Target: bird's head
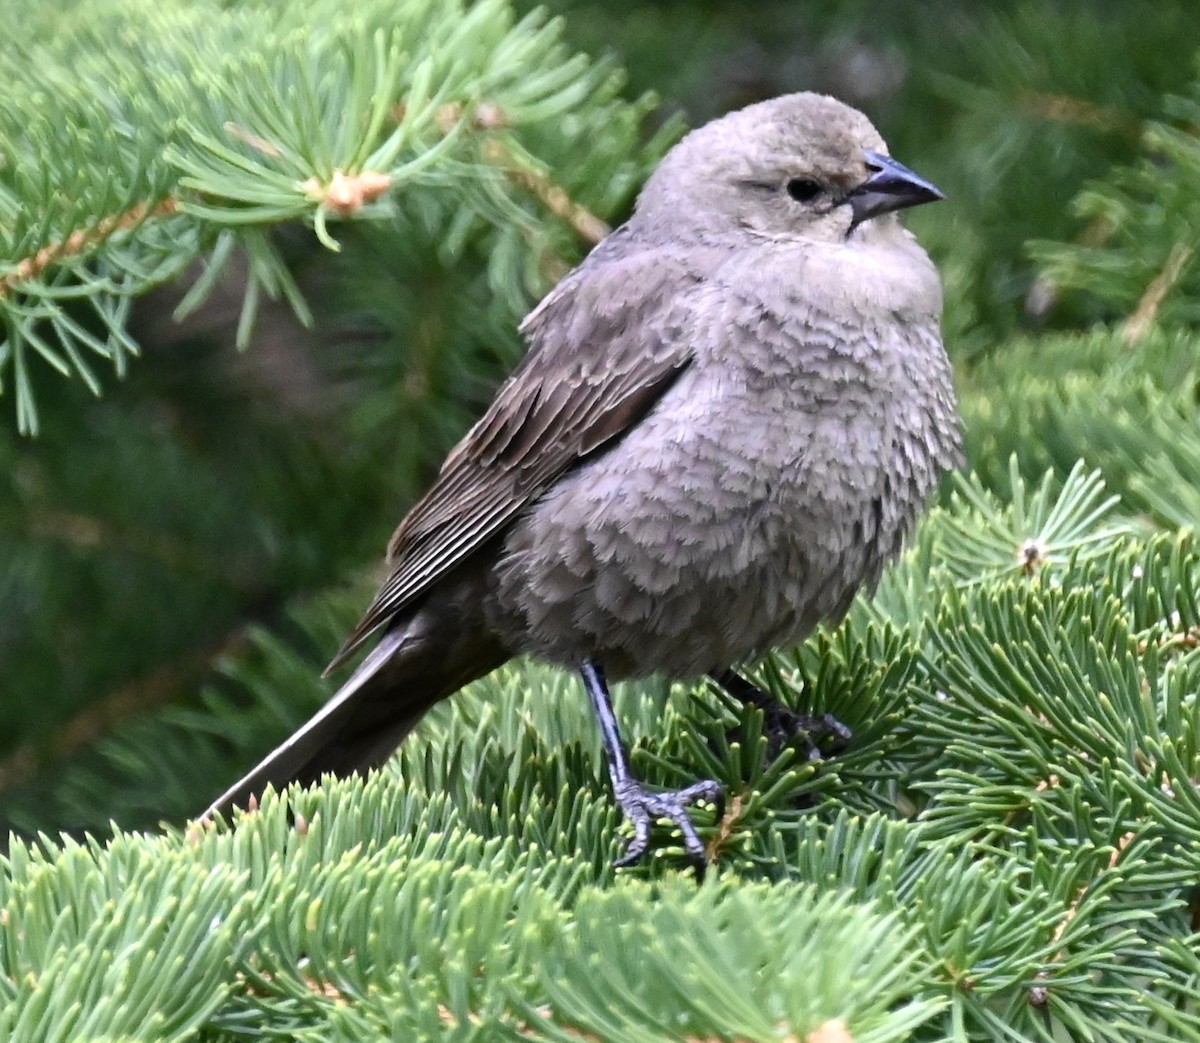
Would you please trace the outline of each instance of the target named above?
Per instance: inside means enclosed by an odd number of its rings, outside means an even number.
[[[810,92],[783,96],[741,109],[694,130],[669,152],[642,191],[636,210],[639,222],[669,225],[674,235],[714,236],[736,232],[767,238],[844,242],[867,221],[903,208],[943,198],[935,186],[888,156],[885,143],[864,114],[830,97]]]

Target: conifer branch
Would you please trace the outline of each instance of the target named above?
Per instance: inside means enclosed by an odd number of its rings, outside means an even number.
[[[1164,301],[1179,281],[1194,252],[1194,246],[1181,240],[1174,243],[1161,269],[1149,283],[1132,313],[1121,326],[1121,336],[1126,345],[1132,348],[1142,341],[1154,324]]]
[[[804,1043],[855,1043],[854,1038],[844,1022],[839,1017],[824,1022],[806,1035]],[[798,1039],[793,1034],[782,1039],[780,1043],[799,1043]]]
[[[95,745],[100,739],[116,730],[126,721],[170,704],[178,698],[186,682],[200,675],[216,661],[244,653],[250,643],[244,631],[240,630],[205,650],[188,655],[179,661],[165,664],[109,693],[68,719],[49,736],[40,736],[37,741],[19,747],[0,761],[0,796],[33,779],[49,760],[65,758]]]
[[[1143,122],[1134,115],[1111,106],[1101,105],[1085,98],[1043,91],[1024,91],[1017,97],[1020,104],[1041,118],[1053,121],[1121,135],[1133,140],[1139,140],[1142,132]]]
[[[732,796],[727,809],[717,825],[717,830],[706,846],[706,854],[709,861],[715,863],[720,860],[724,848],[735,834],[745,806],[743,795],[738,793]]]
[[[676,687],[667,710],[648,686],[620,692],[622,722],[653,787],[702,770],[739,795],[705,833],[720,869],[699,889],[664,857],[631,873],[608,868],[614,820],[594,731],[572,677],[519,661],[438,707],[381,772],[266,796],[249,814],[96,841],[52,840],[58,827],[183,820],[238,771],[229,748],[265,749],[326,696],[311,663],[353,620],[362,598],[339,590],[291,602],[286,622],[248,631],[194,698],[115,702],[59,727],[89,750],[0,800],[13,822],[45,829],[37,844],[14,837],[0,863],[0,1036],[6,1040],[276,1038],[670,1039],[805,1043],[1070,1039],[1171,1041],[1200,1038],[1200,961],[1195,942],[1200,760],[1200,455],[1195,257],[1163,266],[1198,238],[1200,100],[1172,32],[1152,41],[1063,13],[1049,21],[990,12],[969,53],[977,106],[943,94],[895,98],[934,104],[938,155],[959,203],[920,228],[939,256],[975,474],[928,516],[906,556],[842,622],[757,673],[764,688],[805,710],[834,710],[855,728],[851,748],[818,768],[770,751],[758,717],[703,691]],[[97,409],[77,424],[56,404],[56,437],[6,456],[17,504],[47,481],[73,482],[51,515],[18,510],[0,549],[0,660],[61,647],[64,663],[12,671],[5,711],[24,738],[0,774],[32,770],[38,751],[64,741],[51,725],[35,738],[51,687],[112,695],[153,676],[140,643],[169,628],[149,609],[116,632],[124,605],[169,606],[178,621],[247,612],[247,590],[199,590],[182,546],[219,562],[235,520],[272,544],[253,574],[307,589],[372,552],[346,533],[384,527],[430,458],[421,441],[434,426],[445,444],[518,346],[511,332],[547,257],[573,257],[629,199],[655,159],[612,73],[567,57],[548,23],[511,18],[504,0],[366,0],[237,6],[110,0],[66,34],[43,5],[17,0],[28,13],[4,63],[0,224],[10,256],[47,267],[0,294],[1,362],[21,404],[41,362],[81,375],[64,343],[124,365],[130,299],[189,264],[204,271],[187,304],[209,292],[232,255],[258,293],[293,295],[320,266],[322,330],[369,330],[373,343],[348,348],[354,404],[330,426],[339,459],[314,458],[290,416],[260,462],[246,457],[264,428],[236,425],[242,486],[207,453],[188,456],[204,432],[182,399],[242,419],[188,369],[169,411]],[[1011,333],[1030,233],[1047,236],[1045,285],[1065,288],[1051,331]],[[137,516],[153,577],[113,568],[103,551]],[[276,227],[358,221],[336,259]],[[92,244],[75,237],[154,198],[179,206]],[[1111,16],[1125,29],[1173,10],[1135,0]],[[893,134],[933,150],[928,120],[895,119]],[[1149,83],[1175,92],[1156,121],[1140,122]],[[204,507],[163,540],[187,487]],[[1129,133],[1143,134],[1142,158],[1127,164]],[[1080,233],[1064,215],[1076,191]]]
[[[1051,941],[1051,945],[1057,945],[1077,915],[1081,904],[1085,897],[1098,881],[1094,880],[1079,888],[1062,919],[1056,925]],[[1030,1002],[1035,1006],[1045,1006],[1049,1001],[1049,988],[1046,983],[1050,978],[1050,969],[1044,969],[1037,974],[1037,983],[1030,990]],[[1116,867],[1121,855],[1134,839],[1136,835],[1130,830],[1120,838],[1114,848],[1105,871],[1111,871]],[[1059,951],[1051,962],[1058,963],[1063,959],[1063,952]]]
[[[14,91],[5,108],[18,126],[25,105],[36,132],[1,142],[13,169],[26,170],[50,156],[46,177],[0,185],[0,208],[6,232],[25,252],[0,278],[0,366],[13,369],[19,427],[31,433],[37,424],[28,358],[35,355],[66,376],[78,374],[97,395],[101,389],[82,349],[109,360],[120,373],[136,347],[125,328],[128,300],[168,280],[211,251],[207,267],[184,302],[192,310],[211,292],[221,267],[236,248],[248,255],[248,277],[236,342],[247,344],[262,294],[284,297],[303,321],[309,310],[269,230],[289,221],[308,221],[322,245],[338,250],[328,222],[357,216],[386,195],[405,187],[404,213],[421,223],[437,213],[449,242],[460,246],[484,221],[498,241],[516,234],[539,241],[536,252],[507,246],[491,252],[489,268],[498,296],[525,297],[543,247],[540,221],[497,187],[487,168],[501,166],[508,179],[593,243],[608,231],[595,207],[573,197],[553,171],[558,164],[601,206],[611,206],[636,184],[637,121],[647,106],[617,103],[614,70],[566,53],[558,25],[537,14],[514,23],[504,0],[448,4],[430,12],[418,4],[371,3],[351,19],[333,8],[296,19],[304,33],[257,12],[247,16],[263,37],[247,44],[244,26],[231,33],[226,12],[195,34],[174,31],[187,12],[165,9],[144,34],[123,33],[121,9],[97,18],[96,31],[116,33],[79,76],[62,78],[73,87],[62,103],[69,132],[36,110],[44,98],[63,95],[55,64],[75,61],[69,45],[41,56],[49,82]],[[525,155],[521,139],[568,114],[590,144],[585,153],[539,136],[539,156]],[[99,338],[61,306],[67,296],[88,302],[102,322]],[[178,213],[190,219],[174,241],[153,231],[154,219]],[[506,132],[506,142],[486,142],[471,155],[460,146],[469,130]],[[70,142],[87,141],[91,134],[103,147],[68,156]],[[60,281],[51,279],[56,263],[95,258],[92,265],[73,264]],[[92,209],[122,196],[134,201],[115,214]],[[186,75],[193,61],[206,71],[201,78]],[[380,207],[377,216],[395,217],[399,208]],[[124,130],[111,134],[114,109]]]
[[[583,240],[593,245],[597,244],[611,232],[611,226],[582,205],[571,199],[570,195],[544,172],[519,159],[511,148],[494,135],[483,143],[481,153],[485,161],[503,170],[513,181],[533,194],[554,215],[571,225]],[[510,126],[510,119],[495,102],[483,101],[470,108],[469,127],[474,130],[491,131]],[[446,133],[461,123],[467,110],[461,103],[447,103],[437,110],[436,119],[439,126]]]
[[[149,220],[170,216],[180,212],[179,199],[169,195],[154,203],[138,203],[120,213],[106,215],[85,229],[79,229],[60,239],[41,247],[34,255],[18,260],[8,273],[0,276],[0,301],[17,291],[20,285],[40,278],[58,262],[80,257],[104,245],[107,240],[119,233],[132,230]]]
[[[486,160],[502,169],[518,184],[530,191],[551,213],[570,224],[584,241],[596,245],[611,232],[611,227],[586,208],[572,200],[566,191],[541,172],[519,162],[510,150],[500,140],[492,139],[484,144],[482,154]]]

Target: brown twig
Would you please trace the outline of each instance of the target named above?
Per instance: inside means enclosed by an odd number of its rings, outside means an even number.
[[[584,240],[596,245],[611,232],[610,226],[586,208],[572,200],[567,192],[543,173],[522,162],[498,138],[491,138],[483,144],[482,154],[485,161],[503,170],[514,182],[532,193],[553,214],[570,224]],[[481,101],[470,110],[467,128],[477,131],[491,131],[510,126],[507,115],[502,108],[493,102]],[[463,121],[466,110],[461,103],[446,103],[436,110],[434,121],[443,134],[448,134]],[[393,117],[398,120],[404,117],[406,109],[402,104],[393,109]]]
[[[1108,133],[1117,133],[1140,141],[1144,124],[1140,118],[1124,111],[1073,96],[1050,92],[1028,91],[1020,94],[1017,99],[1023,107],[1040,117],[1053,122],[1086,127]]]
[[[501,169],[516,183],[531,192],[551,213],[570,224],[583,239],[593,244],[598,243],[610,233],[611,229],[609,225],[586,208],[572,200],[566,191],[541,172],[519,163],[512,153],[498,140],[490,140],[483,145],[482,153],[485,160]]]
[[[1095,882],[1095,881],[1080,888],[1064,916],[1057,925],[1050,944],[1057,945],[1076,916],[1082,901]],[[1049,970],[1042,970],[1036,976],[1039,983],[1030,989],[1030,1002],[1036,1006],[1044,1006],[1049,999],[1047,986],[1040,983],[1049,980]],[[1108,865],[1103,872],[1111,871],[1134,838],[1134,832],[1127,832],[1120,838],[1110,857]],[[1064,954],[1062,949],[1054,957],[1052,962],[1060,962]]]
[[[155,204],[138,203],[123,213],[105,216],[89,229],[76,230],[63,239],[44,246],[33,255],[20,260],[13,270],[0,278],[0,301],[15,292],[19,284],[35,279],[56,263],[65,259],[78,256],[119,232],[135,227],[150,218],[168,216],[178,212],[179,202],[175,197],[169,196]]]
[[[1145,336],[1153,325],[1165,299],[1173,287],[1177,284],[1194,252],[1194,247],[1181,240],[1174,244],[1162,268],[1147,286],[1135,309],[1121,326],[1121,339],[1127,347],[1135,347]]]
[[[187,677],[211,665],[214,661],[241,651],[247,647],[246,635],[240,631],[214,647],[158,669],[120,688],[95,704],[88,707],[63,724],[48,742],[26,743],[0,762],[0,793],[34,777],[46,759],[47,746],[51,757],[65,757],[97,741],[124,720],[173,701],[179,693]]]
[[[718,824],[717,834],[709,841],[706,852],[709,862],[718,861],[723,847],[733,835],[745,806],[745,802],[741,794],[735,794],[729,804],[728,808]]]

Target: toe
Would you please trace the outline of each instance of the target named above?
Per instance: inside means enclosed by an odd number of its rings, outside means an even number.
[[[641,859],[649,849],[651,829],[654,819],[667,819],[679,829],[688,860],[696,869],[698,877],[702,877],[707,861],[704,845],[688,813],[687,806],[701,800],[710,800],[718,805],[718,816],[723,812],[724,792],[720,784],[712,780],[702,781],[678,791],[659,793],[648,792],[638,783],[631,779],[623,782],[616,790],[617,801],[634,828],[634,836],[627,845],[625,853],[612,864],[618,868],[632,865]]]

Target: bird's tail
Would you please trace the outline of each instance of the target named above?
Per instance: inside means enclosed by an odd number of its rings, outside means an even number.
[[[461,616],[453,618],[428,605],[386,633],[351,676],[318,713],[210,804],[200,817],[246,805],[252,795],[260,795],[268,784],[279,790],[291,782],[314,784],[325,772],[340,776],[365,771],[384,762],[431,707],[469,682],[500,666],[509,656],[485,628],[477,624],[466,626]]]

